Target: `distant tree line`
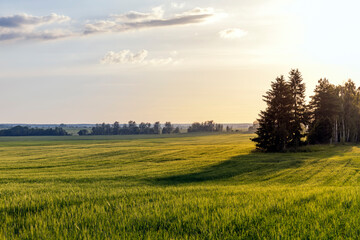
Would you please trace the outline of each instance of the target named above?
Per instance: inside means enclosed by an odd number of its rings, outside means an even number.
[[[181,132],[180,128],[175,126],[170,122],[166,122],[163,127],[159,122],[155,122],[154,124],[142,122],[138,124],[134,121],[130,121],[126,124],[120,124],[119,122],[115,122],[112,124],[101,123],[103,124],[97,124],[89,130],[87,129],[82,129],[78,131],[78,135],[82,136],[85,135],[127,135],[150,134],[176,134]],[[0,136],[62,136],[71,135],[65,130],[61,127],[49,128],[34,128],[26,126],[15,126],[8,129],[0,130]],[[214,123],[214,121],[206,121],[202,123],[195,122],[186,130],[189,132],[223,132],[223,125]],[[227,130],[231,131],[232,129],[228,128]]]
[[[16,126],[9,129],[0,130],[0,136],[64,136],[69,135],[64,129],[60,127],[43,129],[39,128],[32,128],[20,126]]]
[[[360,142],[360,88],[357,88],[353,81],[349,80],[342,85],[335,86],[326,79],[320,79],[309,104],[305,102],[305,85],[301,73],[296,69],[290,71],[288,80],[281,76],[271,83],[271,89],[262,97],[267,105],[266,111],[260,111],[258,122],[258,127],[256,131],[257,137],[252,139],[256,144],[257,148],[264,151],[274,151],[272,152],[284,151],[290,148],[296,149],[299,146],[306,144],[340,143],[349,142]]]
[[[81,135],[127,135],[148,134],[163,134],[180,133],[179,127],[174,127],[170,122],[166,122],[164,127],[161,126],[160,122],[155,122],[154,124],[142,122],[138,124],[134,121],[130,121],[126,124],[119,125],[121,124],[118,121],[113,124],[105,124],[107,123],[98,124],[89,131],[85,129],[79,131],[78,134]]]
[[[138,124],[134,121],[130,121],[126,124],[121,124],[118,122],[111,124],[101,123],[103,124],[98,124],[89,131],[87,129],[83,129],[78,132],[79,135],[126,135],[149,134],[173,134],[180,133],[180,128],[175,126],[170,122],[166,122],[163,127],[159,122],[155,122],[154,124],[142,122]],[[214,121],[206,121],[202,123],[195,122],[186,130],[189,132],[223,132],[223,125],[214,123]]]
[[[223,125],[221,124],[217,124],[213,121],[212,120],[210,121],[206,121],[201,123],[197,122],[193,123],[188,129],[188,132],[222,132],[223,130]]]

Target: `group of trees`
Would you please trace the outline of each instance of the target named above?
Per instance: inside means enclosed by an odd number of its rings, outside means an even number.
[[[221,124],[216,124],[214,121],[210,120],[212,121],[206,121],[201,123],[197,122],[194,123],[188,128],[188,132],[222,132],[223,130],[223,125]]]
[[[180,131],[179,127],[174,128],[171,122],[166,122],[164,127],[161,126],[160,122],[155,122],[154,124],[141,122],[139,125],[134,121],[130,121],[126,124],[120,125],[120,123],[116,122],[113,124],[106,124],[104,123],[100,124],[96,124],[96,126],[91,129],[91,132],[85,129],[79,131],[78,134],[81,135],[126,135],[147,134],[161,134],[179,133]]]
[[[148,134],[167,134],[180,133],[180,127],[175,127],[170,122],[166,122],[162,128],[160,122],[155,122],[154,124],[142,122],[138,124],[134,121],[130,121],[126,124],[120,125],[118,121],[113,124],[105,124],[107,123],[98,124],[89,131],[85,129],[80,130],[78,133],[80,135],[125,135]],[[189,132],[223,132],[223,124],[217,124],[213,121],[206,121],[202,123],[195,122],[186,130]]]
[[[178,127],[174,128],[172,124],[170,123],[172,122],[166,122],[164,128],[162,130],[162,134],[180,133],[180,128]]]
[[[287,82],[283,76],[278,77],[275,81],[271,83],[271,89],[263,96],[264,100],[267,104],[267,109],[260,112],[259,125],[258,129],[256,131],[257,137],[251,140],[257,143],[256,145],[258,149],[269,151],[283,151],[287,148],[292,147],[296,148],[304,142],[302,142],[303,134],[302,127],[307,125],[309,120],[305,102],[305,86],[302,82],[302,78],[301,73],[297,70],[291,70]]]
[[[113,124],[108,124],[104,123],[100,124],[96,124],[90,131],[87,129],[82,129],[78,131],[78,135],[126,135],[149,134],[173,134],[180,133],[180,127],[175,127],[170,122],[166,122],[163,127],[159,122],[155,122],[154,124],[141,122],[142,123],[138,124],[134,121],[130,121],[126,124],[120,124],[118,121]],[[17,126],[7,129],[0,130],[0,136],[65,136],[70,134],[61,127],[51,128],[32,128],[25,126]],[[188,132],[214,132],[223,131],[223,125],[220,124],[216,124],[212,121],[207,121],[203,123],[194,123],[189,127]]]
[[[320,79],[315,89],[315,94],[311,100],[310,105],[312,121],[309,127],[308,139],[310,143],[327,143],[350,142],[360,142],[360,88],[357,88],[353,81],[349,80],[342,85],[336,86],[332,84],[326,79]]]
[[[0,130],[0,136],[64,136],[69,135],[64,129],[60,127],[44,129],[40,128],[32,128],[20,126],[16,126],[9,129]]]
[[[271,89],[263,96],[267,106],[266,110],[260,112],[258,121],[259,125],[256,131],[257,137],[252,139],[256,144],[257,148],[264,151],[283,151],[289,148],[296,148],[304,144],[332,143],[347,142],[360,142],[360,88],[357,88],[354,82],[349,80],[343,85],[336,86],[332,84],[326,79],[320,79],[309,104],[306,104],[305,97],[305,87],[301,73],[296,69],[290,71],[288,81],[281,76],[271,83]]]

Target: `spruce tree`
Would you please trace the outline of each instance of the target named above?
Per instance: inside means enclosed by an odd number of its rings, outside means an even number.
[[[271,89],[263,97],[267,105],[266,111],[261,111],[259,120],[259,127],[256,132],[257,137],[252,139],[252,141],[256,142],[257,149],[264,151],[273,152],[284,151],[289,146],[289,142],[292,138],[289,138],[289,132],[291,129],[290,121],[292,116],[292,101],[290,88],[289,84],[285,81],[283,75],[271,83]]]
[[[320,79],[314,91],[315,95],[311,97],[310,108],[312,109],[311,114],[311,122],[309,126],[308,140],[311,144],[320,143],[324,143],[337,142],[338,140],[339,118],[341,102],[339,96],[339,88],[337,88],[326,79]]]
[[[305,99],[305,84],[303,83],[303,79],[301,74],[298,69],[292,69],[289,74],[289,83],[292,105],[292,115],[290,121],[290,145],[296,148],[303,143],[301,139],[306,135],[302,133],[303,131],[303,127],[308,124],[308,117],[306,104]]]

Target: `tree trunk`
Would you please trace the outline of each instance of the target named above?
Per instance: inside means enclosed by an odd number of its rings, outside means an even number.
[[[335,121],[335,143],[338,143],[338,122],[336,118]]]
[[[345,127],[344,118],[342,118],[342,133],[341,142],[345,142]]]

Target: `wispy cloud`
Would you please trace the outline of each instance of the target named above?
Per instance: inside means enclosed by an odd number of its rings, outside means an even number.
[[[171,63],[175,64],[180,62],[175,60],[171,57],[163,58],[148,58],[149,52],[146,50],[142,50],[136,53],[134,53],[129,50],[123,50],[119,52],[116,52],[110,51],[99,61],[103,64],[132,64],[153,65],[166,65]]]
[[[86,25],[84,33],[89,34],[103,32],[123,32],[132,30],[136,30],[148,28],[160,27],[173,26],[194,24],[206,22],[207,21],[218,17],[223,14],[218,13],[212,8],[197,8],[169,17],[165,18],[163,9],[160,7],[151,9],[153,10],[149,13],[131,12],[121,15],[112,15],[108,20],[102,20],[92,23]]]
[[[226,29],[219,32],[219,36],[224,39],[239,39],[245,37],[248,33],[245,31],[241,29],[237,28],[228,28],[230,29]]]
[[[23,13],[9,16],[0,16],[0,41],[21,40],[28,40],[32,39],[41,40],[48,40],[87,35],[98,33],[113,33],[159,27],[165,27],[186,25],[202,23],[217,19],[225,14],[210,8],[195,8],[191,10],[165,17],[165,10],[161,7],[155,7],[149,12],[141,12],[133,11],[123,14],[111,15],[106,19],[94,21],[83,25],[83,27],[74,31],[70,27],[68,23],[66,27],[62,24],[71,20],[70,17],[53,13],[46,16],[35,16]]]
[[[149,20],[159,19],[163,18],[164,12],[163,8],[161,7],[154,7],[156,8],[152,8],[152,11],[148,13],[144,13],[135,11],[131,11],[125,14],[115,15],[111,15],[111,17],[117,21],[132,22],[144,21]]]
[[[75,35],[72,32],[64,30],[60,30],[42,31],[35,32],[21,31],[1,31],[0,29],[0,41],[13,40],[17,40],[21,39],[26,40],[32,40],[30,39],[37,40],[51,40],[69,37]]]
[[[70,19],[70,17],[62,15],[58,15],[54,13],[51,14],[47,16],[34,16],[26,14],[20,14],[8,16],[0,17],[0,27],[5,28],[15,28],[32,27],[45,24],[60,23],[71,20]]]
[[[106,64],[120,64],[129,63],[134,64],[139,63],[143,63],[145,59],[148,55],[148,51],[146,50],[142,50],[137,53],[133,53],[129,50],[122,50],[124,51],[116,52],[110,51],[105,55],[101,61],[101,63]]]
[[[44,25],[59,24],[70,20],[70,17],[62,15],[58,15],[54,13],[47,16],[34,16],[26,14],[20,14],[2,17],[0,17],[0,41],[19,39],[40,39],[45,40],[62,38],[67,37],[73,34],[70,31],[63,29],[38,30],[38,27]]]

